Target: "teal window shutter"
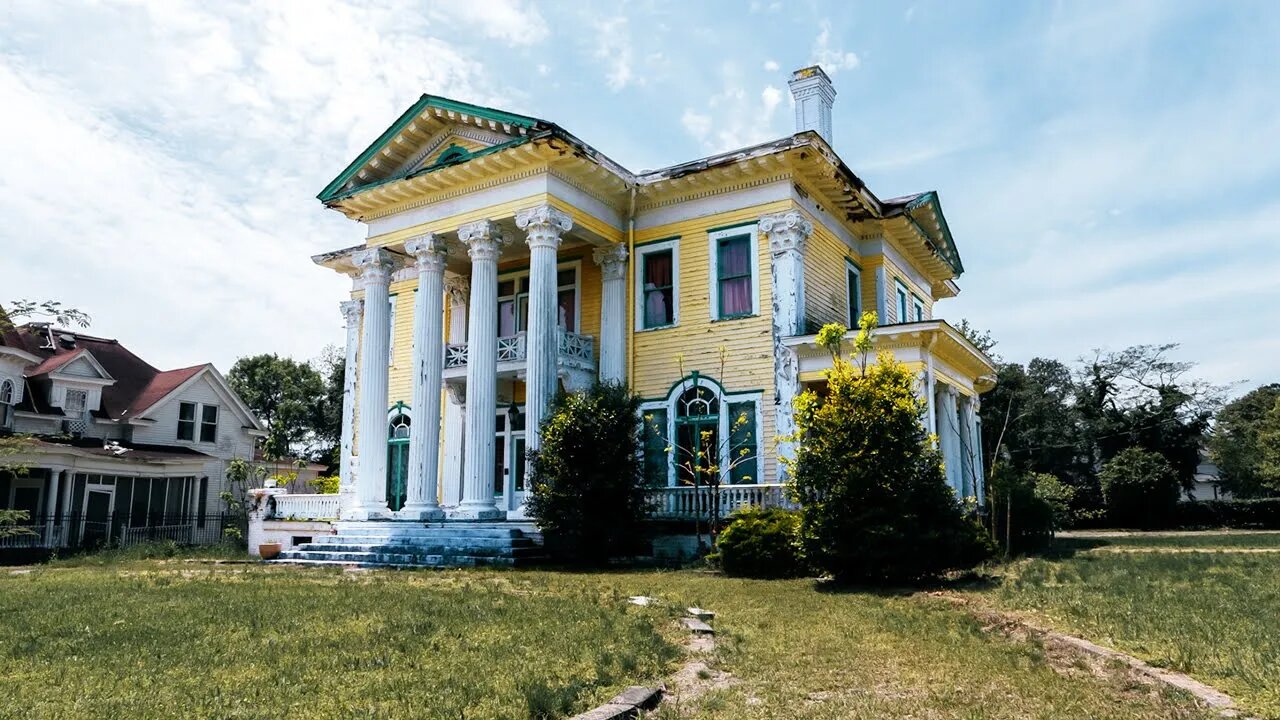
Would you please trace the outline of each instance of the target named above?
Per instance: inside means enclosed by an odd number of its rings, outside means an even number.
[[[759,482],[757,475],[756,402],[735,402],[729,404],[730,452],[729,463],[731,467],[730,484],[753,484]]]
[[[652,487],[666,487],[668,483],[668,456],[667,449],[668,415],[666,409],[653,409],[642,412],[644,446],[643,471],[646,484]]]

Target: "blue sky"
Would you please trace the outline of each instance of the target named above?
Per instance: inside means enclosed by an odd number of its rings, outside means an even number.
[[[966,264],[961,296],[938,305],[937,315],[991,328],[1006,359],[1052,356],[1070,360],[1091,350],[1154,342],[1181,342],[1180,355],[1213,381],[1280,382],[1280,91],[1280,8],[1265,2],[860,3],[746,2],[527,3],[520,0],[472,0],[462,3],[308,1],[49,3],[17,1],[0,8],[0,253],[7,271],[1,299],[55,297],[92,313],[97,333],[118,337],[162,368],[212,361],[225,371],[239,355],[269,351],[305,358],[343,339],[337,306],[347,282],[309,263],[310,254],[360,242],[362,227],[322,208],[313,195],[423,91],[552,119],[634,171],[657,167],[788,134],[794,129],[786,77],[796,67],[820,61],[836,82],[835,146],[880,197],[937,189]]]

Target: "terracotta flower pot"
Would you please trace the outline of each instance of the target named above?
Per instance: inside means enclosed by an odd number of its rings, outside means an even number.
[[[283,548],[282,543],[263,543],[258,546],[260,557],[264,560],[269,560],[273,559],[279,555]]]

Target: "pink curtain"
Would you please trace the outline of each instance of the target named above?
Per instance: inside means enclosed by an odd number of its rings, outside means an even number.
[[[718,276],[725,279],[720,281],[720,301],[722,314],[727,315],[746,314],[752,312],[749,246],[745,240],[728,242],[720,247]]]

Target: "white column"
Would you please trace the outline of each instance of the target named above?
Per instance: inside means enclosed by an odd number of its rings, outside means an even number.
[[[572,228],[572,220],[568,215],[550,206],[544,205],[516,212],[516,223],[525,233],[530,252],[530,280],[526,362],[525,415],[526,449],[532,452],[540,447],[540,427],[558,386],[557,360],[558,350],[557,286],[556,255],[562,234]]]
[[[355,253],[353,262],[361,271],[365,302],[359,375],[360,385],[359,441],[361,450],[357,473],[358,505],[353,512],[354,519],[371,519],[387,517],[386,476],[388,430],[387,419],[390,328],[389,287],[392,264],[391,254],[381,248],[372,248]]]
[[[437,520],[443,518],[438,496],[442,377],[444,352],[443,329],[443,278],[446,256],[443,240],[432,232],[405,242],[405,251],[416,259],[418,273],[418,283],[414,306],[413,383],[413,418],[410,428],[409,472],[405,506],[400,512],[401,517],[418,520]]]
[[[442,504],[447,507],[453,507],[459,504],[462,498],[464,429],[465,417],[465,387],[460,382],[451,382],[446,385],[448,401],[445,406],[443,431],[444,439],[444,454],[442,478]],[[461,344],[466,342],[466,327],[468,310],[469,282],[465,276],[447,275],[445,282],[450,302],[450,320],[448,336],[450,344]]]
[[[595,249],[593,256],[595,261],[602,269],[602,287],[599,376],[602,381],[625,382],[627,330],[626,323],[626,295],[627,247],[619,244]]]
[[[940,448],[944,461],[946,480],[959,496],[961,489],[961,476],[960,455],[958,451],[959,439],[957,414],[956,391],[951,386],[943,384],[939,387],[938,394],[937,417]]]
[[[985,503],[985,475],[980,413],[981,403],[980,398],[976,397],[971,399],[971,425],[970,436],[973,448],[972,462],[974,482],[974,492],[980,507]]]
[[[359,346],[363,308],[363,299],[353,299],[339,304],[344,317],[346,328],[346,344],[343,385],[342,427],[340,444],[339,487],[339,518],[347,518],[359,503],[354,472],[354,451],[356,404],[356,384]]]
[[[452,516],[461,519],[499,519],[504,514],[495,507],[493,488],[493,475],[495,462],[496,373],[497,335],[497,262],[504,240],[498,227],[488,220],[463,225],[458,231],[459,240],[467,246],[472,265],[469,317],[467,378],[466,388],[463,497]]]
[[[44,547],[52,547],[56,538],[54,529],[58,524],[55,519],[58,502],[60,481],[64,470],[57,468],[49,468],[49,487],[47,493],[47,506],[43,511],[45,528]]]
[[[959,407],[959,425],[958,430],[962,497],[976,497],[976,477],[974,473],[973,419],[972,400],[969,396],[961,396],[958,403]]]
[[[795,432],[794,401],[800,391],[797,360],[793,351],[783,344],[782,339],[801,334],[803,329],[804,297],[804,249],[813,228],[811,223],[797,211],[788,211],[760,217],[758,225],[759,232],[768,240],[771,254],[772,300],[772,332],[775,374],[776,410],[775,431],[779,461],[778,480],[784,482],[788,474],[786,462],[794,457],[794,443],[784,440]]]

